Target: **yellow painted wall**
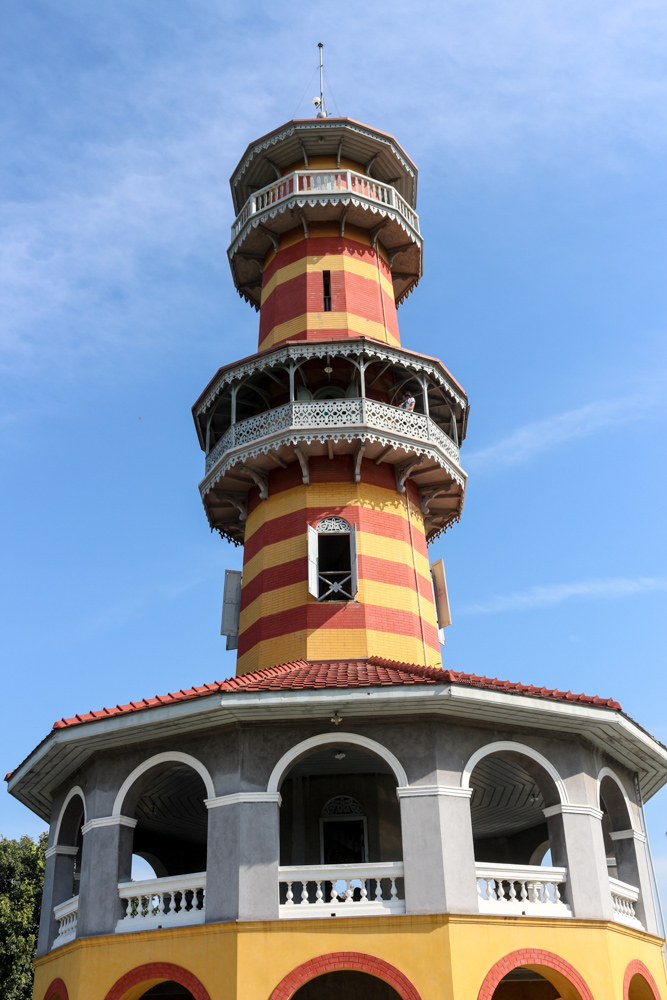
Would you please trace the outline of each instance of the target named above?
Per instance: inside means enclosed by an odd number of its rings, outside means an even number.
[[[332,919],[214,924],[182,930],[172,929],[75,941],[36,961],[35,999],[43,1000],[48,985],[59,976],[66,984],[70,1000],[103,1000],[114,983],[133,968],[151,962],[170,962],[184,967],[201,981],[213,1000],[267,1000],[280,981],[298,965],[328,952],[355,951],[378,957],[398,968],[412,983],[423,1000],[476,1000],[486,974],[501,957],[517,949],[538,948],[557,954],[576,969],[588,985],[595,1000],[623,1000],[623,975],[630,960],[639,958],[651,972],[663,996],[667,999],[667,980],[660,940],[615,924],[591,921],[437,915],[347,919]],[[132,990],[122,1000],[137,1000],[142,991]]]

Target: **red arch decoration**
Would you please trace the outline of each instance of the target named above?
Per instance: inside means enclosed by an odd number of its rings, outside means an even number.
[[[478,1000],[492,1000],[494,991],[504,977],[515,968],[522,966],[541,966],[552,969],[567,979],[579,992],[582,1000],[594,1000],[592,993],[583,979],[576,969],[557,955],[540,949],[522,949],[510,953],[496,963],[487,975],[479,991]]]
[[[59,1000],[69,1000],[68,992],[64,982],[61,978],[56,978],[50,984],[44,996],[44,1000],[55,1000],[55,998],[59,998]]]
[[[636,959],[630,962],[625,971],[623,987],[623,996],[624,1000],[629,1000],[629,991],[631,981],[634,975],[639,974],[644,978],[654,994],[655,1000],[662,1000],[656,983],[652,975],[646,966],[640,960]]]
[[[393,987],[403,1000],[421,1000],[420,995],[413,985],[402,972],[382,959],[362,953],[352,952],[338,952],[325,954],[309,960],[288,973],[272,992],[270,1000],[289,1000],[300,987],[313,978],[331,972],[345,970],[359,971],[367,973],[383,980]]]
[[[211,1000],[209,993],[197,978],[190,972],[175,964],[155,962],[139,966],[127,973],[116,982],[106,995],[105,1000],[120,1000],[130,988],[144,981],[155,979],[171,980],[186,988],[196,1000]]]

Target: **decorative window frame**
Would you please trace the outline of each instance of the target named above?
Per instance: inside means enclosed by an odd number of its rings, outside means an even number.
[[[357,529],[342,517],[336,516],[322,518],[316,526],[307,525],[308,591],[319,604],[332,592],[342,592],[340,601],[345,603],[356,602],[359,587],[358,578]],[[319,571],[319,539],[321,535],[340,535],[348,534],[350,543],[350,575],[341,582],[327,580]],[[322,584],[326,584],[329,588],[321,594]],[[349,590],[343,589],[349,582]]]

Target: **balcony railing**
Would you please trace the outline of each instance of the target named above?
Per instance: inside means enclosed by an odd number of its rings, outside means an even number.
[[[52,948],[56,948],[76,939],[77,927],[79,897],[75,896],[54,907],[54,916],[59,925],[58,934],[53,944]]]
[[[571,909],[561,898],[567,876],[567,870],[562,868],[505,864],[476,863],[475,869],[478,891],[480,913],[513,916],[572,917]]]
[[[119,883],[118,888],[120,899],[126,903],[126,911],[124,917],[119,920],[116,927],[116,933],[123,933],[141,931],[158,928],[175,927],[204,923],[205,903],[206,872],[199,873],[132,882]]]
[[[614,921],[642,930],[643,926],[635,914],[635,904],[638,900],[640,895],[639,889],[631,885],[610,877],[609,881],[611,893]]]
[[[302,199],[315,196],[319,199],[340,198],[345,195],[367,203],[374,212],[380,205],[395,210],[415,232],[419,235],[419,217],[392,185],[382,183],[367,176],[350,170],[299,170],[291,173],[251,195],[236,218],[231,228],[232,243],[254,215],[271,210],[291,198]]]
[[[364,431],[385,431],[399,437],[437,445],[448,457],[458,464],[460,460],[459,451],[452,439],[429,417],[424,414],[366,398],[332,400],[294,401],[253,416],[230,426],[206,457],[205,472],[208,473],[224,454],[236,448],[259,443],[290,432],[301,432],[297,436],[308,441],[318,437],[318,431],[344,430],[357,427]]]
[[[401,914],[405,913],[405,903],[403,887],[403,862],[388,863],[329,866],[283,866],[279,868],[280,898],[280,917],[289,919],[340,916],[363,916]]]

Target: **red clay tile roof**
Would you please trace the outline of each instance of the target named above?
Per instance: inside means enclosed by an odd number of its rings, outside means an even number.
[[[309,690],[447,684],[454,684],[539,698],[621,710],[620,704],[614,700],[517,683],[444,669],[419,666],[372,657],[367,659],[319,661],[301,660],[217,682],[127,704],[81,714],[55,722],[53,728],[59,729],[97,720],[146,710],[168,704],[191,700],[216,694],[271,691]]]

